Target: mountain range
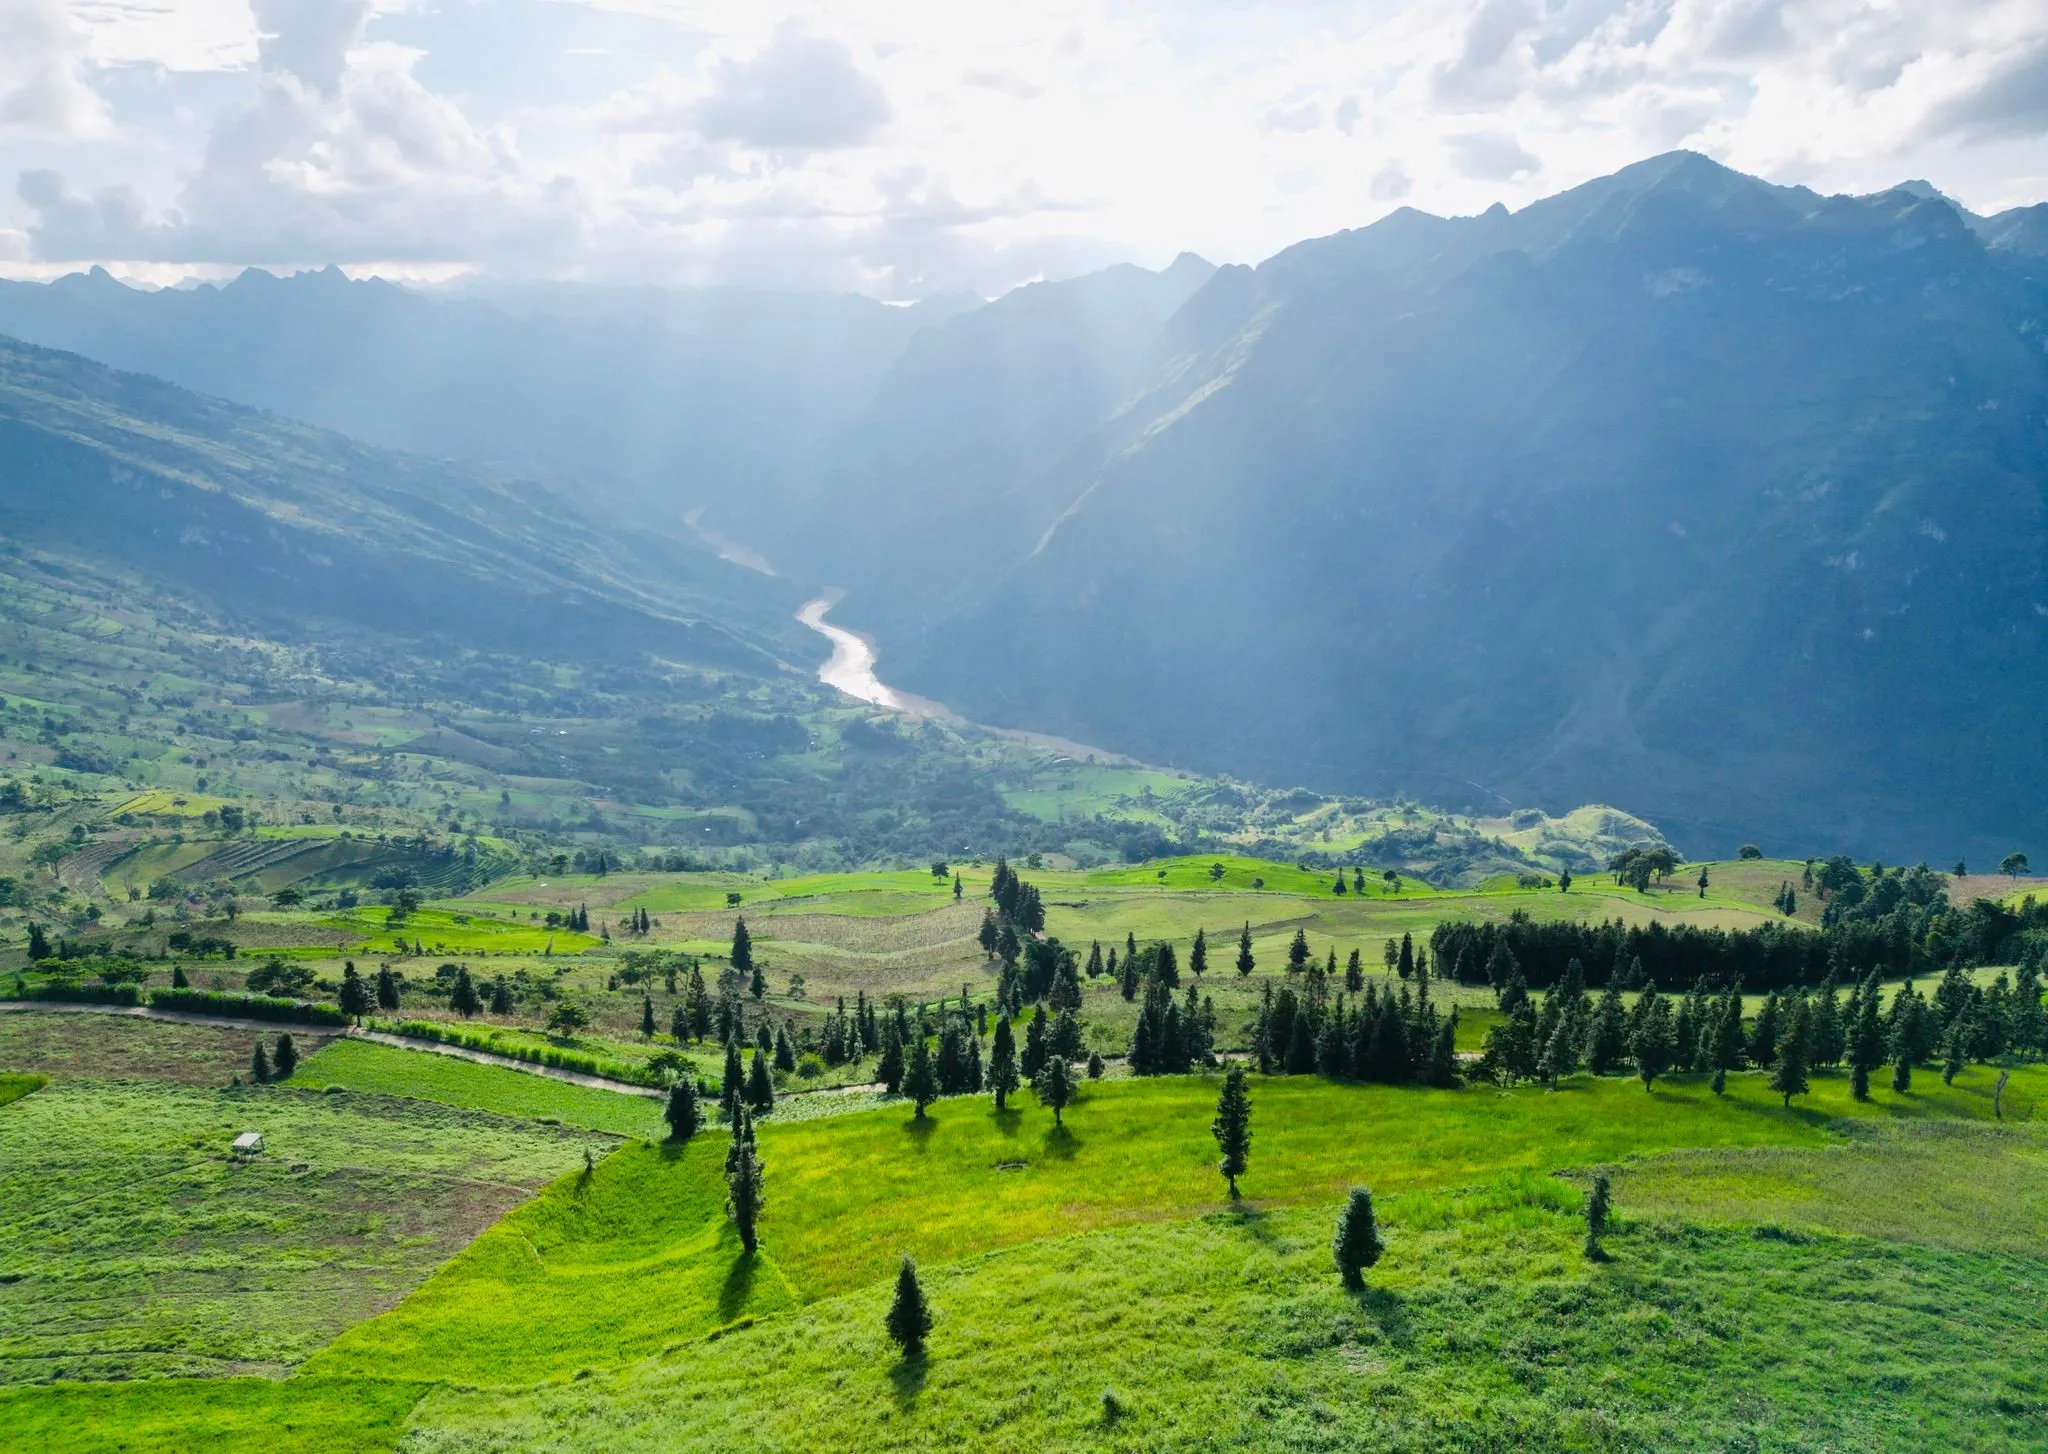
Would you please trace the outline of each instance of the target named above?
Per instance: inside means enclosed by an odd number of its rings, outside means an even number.
[[[1408,209],[1246,267],[1180,260],[909,308],[825,297],[501,287],[442,297],[328,273],[148,295],[99,276],[0,286],[0,330],[451,463],[406,465],[490,491],[524,475],[562,528],[574,569],[671,616],[787,659],[772,619],[801,588],[845,586],[838,618],[877,637],[886,678],[982,721],[1073,737],[1158,762],[1359,795],[1409,794],[1459,807],[1623,802],[1699,853],[1757,838],[1776,851],[1996,855],[2048,829],[2048,754],[2039,705],[2048,603],[2048,205],[1978,218],[1920,182],[1865,197],[1821,197],[1674,152],[1513,212],[1441,219]],[[765,554],[785,579],[742,582],[682,536],[700,509],[706,525]],[[672,551],[683,600],[654,584]]]

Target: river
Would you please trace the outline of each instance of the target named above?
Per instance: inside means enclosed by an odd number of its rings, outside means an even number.
[[[796,616],[802,624],[826,637],[833,647],[829,660],[818,670],[818,680],[850,696],[893,711],[947,721],[959,720],[944,705],[887,687],[876,675],[877,651],[870,639],[828,621],[826,615],[839,599],[837,592],[814,599],[803,606]]]

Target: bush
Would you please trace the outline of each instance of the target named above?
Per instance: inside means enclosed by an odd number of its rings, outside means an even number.
[[[27,999],[38,1001],[116,1005],[132,1007],[142,1003],[140,988],[132,984],[111,985],[53,982],[38,986],[26,992]]]
[[[337,1006],[286,999],[187,988],[155,990],[149,997],[149,1004],[154,1008],[180,1012],[332,1027],[346,1027],[349,1019]]]
[[[386,1033],[474,1050],[515,1060],[657,1089],[665,1088],[665,1076],[651,1066],[635,1066],[567,1050],[504,1043],[485,1033],[435,1022],[414,1020],[397,1023],[371,1022],[370,1028]]]

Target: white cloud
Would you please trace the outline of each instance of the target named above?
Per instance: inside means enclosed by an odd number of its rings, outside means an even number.
[[[103,100],[86,79],[88,37],[56,0],[0,0],[0,130],[46,136],[99,137],[111,131],[111,118]]]
[[[794,21],[779,26],[767,46],[751,56],[719,58],[713,73],[714,88],[695,107],[694,122],[705,137],[761,148],[804,151],[855,145],[867,140],[888,118],[891,111],[880,84],[857,64],[849,48],[838,40],[811,33]]]
[[[1778,181],[1861,190],[1920,174],[1976,206],[2038,200],[2048,185],[2048,8],[2029,0],[1406,0],[1249,7],[1222,0],[1051,0],[1026,8],[966,0],[868,0],[859,7],[729,0],[255,0],[0,0],[0,28],[57,39],[0,51],[0,135],[11,109],[75,140],[61,150],[0,149],[22,180],[12,212],[0,205],[0,252],[56,261],[386,263],[545,274],[858,287],[893,296],[962,285],[987,290],[1124,256],[1161,264],[1184,247],[1224,260],[1255,260],[1299,238],[1364,223],[1402,203],[1449,213],[1524,202],[1658,151],[1687,145]],[[123,68],[152,67],[180,106],[201,108],[200,130],[161,127]],[[560,85],[563,53],[609,54],[597,88]],[[545,20],[544,51],[517,42]]]

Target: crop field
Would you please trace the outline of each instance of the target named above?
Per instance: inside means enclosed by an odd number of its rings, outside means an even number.
[[[335,1040],[303,1063],[294,1079],[309,1087],[340,1086],[353,1092],[418,1099],[506,1116],[586,1128],[628,1137],[656,1138],[663,1132],[657,1099],[598,1090],[529,1073],[421,1051],[404,1050],[357,1040]]]
[[[318,918],[321,927],[361,937],[364,952],[400,952],[399,945],[421,944],[428,953],[515,955],[573,954],[599,946],[601,940],[590,935],[528,923],[516,923],[452,908],[425,908],[393,920],[390,908],[363,907]]]
[[[233,1077],[247,1074],[254,1037],[253,1032],[201,1024],[42,1009],[0,1013],[0,1067],[41,1073],[59,1080],[147,1080],[216,1088],[225,1087]],[[327,1038],[311,1028],[291,1027],[302,1053],[311,1055]]]
[[[483,1227],[611,1138],[384,1097],[308,1093],[286,1087],[210,1091],[162,1084],[62,1081],[7,1106],[0,1123],[0,1382],[284,1371],[349,1324],[395,1303]],[[246,1129],[264,1134],[263,1155],[236,1159],[229,1142]]]

